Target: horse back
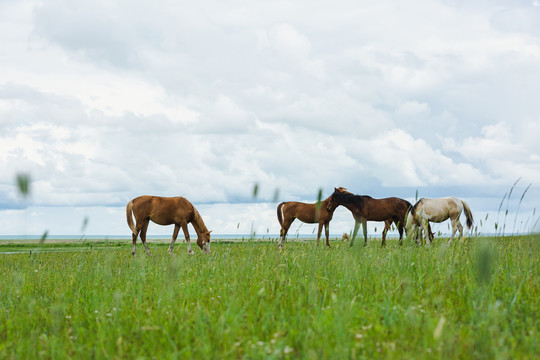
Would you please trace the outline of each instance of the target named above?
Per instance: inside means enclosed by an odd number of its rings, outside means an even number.
[[[333,214],[326,209],[326,205],[323,200],[319,205],[315,204],[291,201],[292,202],[285,202],[282,209],[283,213],[284,221],[296,218],[303,222],[308,223],[317,223],[321,221],[327,221],[331,220]]]
[[[193,206],[188,200],[182,197],[164,197],[145,195],[133,199],[133,212],[136,219],[149,219],[158,224],[163,225],[167,225],[184,221],[191,222],[194,213]]]
[[[365,218],[375,221],[384,221],[391,218],[396,218],[403,222],[407,212],[411,206],[409,202],[403,199],[395,197],[376,199],[369,197],[364,197],[363,201],[364,215]]]
[[[439,223],[446,220],[451,217],[460,216],[462,209],[461,201],[454,197],[446,197],[444,198],[438,198],[434,199],[426,198],[422,198],[413,206],[414,212],[416,215],[431,221]]]

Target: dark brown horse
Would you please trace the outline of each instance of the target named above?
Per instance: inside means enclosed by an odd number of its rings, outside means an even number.
[[[365,241],[363,245],[367,245],[367,221],[384,221],[385,225],[382,235],[382,246],[386,245],[386,234],[393,222],[397,226],[400,237],[400,244],[402,243],[403,231],[407,212],[411,205],[408,201],[399,198],[393,197],[381,199],[374,199],[369,196],[355,195],[340,187],[336,189],[333,194],[329,197],[330,201],[329,206],[335,209],[337,206],[342,205],[351,211],[355,220],[355,226],[350,244],[352,247],[361,222],[363,228],[363,232]]]
[[[297,202],[283,202],[278,205],[277,210],[277,214],[278,220],[281,225],[279,247],[281,248],[287,233],[294,220],[297,219],[305,223],[318,223],[317,244],[318,246],[322,230],[322,226],[325,225],[326,245],[330,248],[329,239],[329,223],[333,216],[333,213],[336,207],[330,206],[330,197],[318,203],[312,204]]]
[[[128,225],[132,231],[133,247],[132,254],[135,255],[136,249],[136,241],[139,234],[142,242],[148,255],[150,254],[146,241],[146,233],[150,220],[159,225],[175,225],[171,243],[169,248],[169,252],[173,253],[173,248],[181,226],[187,243],[189,253],[194,254],[191,247],[189,234],[187,224],[191,223],[197,234],[197,243],[201,250],[207,253],[210,253],[210,232],[206,227],[199,213],[193,205],[186,199],[182,197],[168,197],[146,196],[141,196],[132,200],[127,204],[126,211]],[[135,225],[133,222],[133,215],[135,218]]]

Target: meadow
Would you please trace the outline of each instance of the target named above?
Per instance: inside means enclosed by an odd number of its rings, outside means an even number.
[[[481,359],[538,358],[540,352],[539,329],[540,298],[539,263],[540,238],[536,235],[515,237],[475,237],[447,246],[445,239],[436,239],[432,247],[419,247],[409,240],[400,247],[394,239],[383,249],[376,238],[365,247],[359,241],[351,249],[347,243],[334,240],[330,249],[307,242],[286,242],[284,251],[278,251],[275,241],[213,242],[211,255],[202,254],[196,246],[196,255],[188,256],[185,243],[177,243],[173,257],[167,253],[167,244],[150,243],[151,257],[146,256],[139,242],[136,257],[131,256],[130,241],[71,244],[0,244],[0,267],[3,271],[0,286],[0,359],[109,358],[127,359],[144,358],[169,359],[205,358],[210,359],[362,359],[385,358],[444,359],[474,358]]]

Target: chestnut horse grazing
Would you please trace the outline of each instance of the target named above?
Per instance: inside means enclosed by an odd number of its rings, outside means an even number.
[[[337,206],[342,205],[351,211],[355,220],[355,226],[350,244],[352,247],[361,222],[365,241],[363,245],[367,245],[367,221],[385,221],[385,226],[382,235],[382,246],[386,245],[386,234],[393,222],[397,226],[400,237],[400,246],[402,243],[403,232],[406,215],[411,205],[408,201],[399,198],[393,197],[381,199],[374,199],[370,196],[354,195],[342,187],[335,189],[333,194],[329,197],[330,201],[329,206],[335,209]]]
[[[201,250],[207,253],[210,253],[210,232],[206,227],[199,213],[196,209],[186,198],[178,197],[140,196],[128,202],[126,209],[127,221],[128,225],[132,231],[133,247],[132,254],[135,255],[136,251],[136,241],[139,234],[142,242],[148,255],[150,254],[146,241],[146,233],[150,220],[159,225],[175,225],[171,243],[168,251],[172,253],[175,242],[181,226],[187,243],[189,255],[194,253],[191,247],[189,234],[187,224],[191,223],[197,234],[197,243]],[[135,217],[135,225],[133,222],[133,217]]]
[[[406,229],[412,229],[412,233],[417,244],[419,236],[420,242],[423,245],[422,227],[426,234],[429,234],[429,221],[439,223],[450,219],[452,224],[452,233],[448,243],[452,243],[456,230],[460,231],[460,237],[463,237],[463,227],[459,220],[462,212],[464,211],[466,216],[466,223],[469,230],[473,223],[473,217],[468,204],[464,201],[454,197],[449,197],[445,198],[431,199],[422,198],[410,209],[410,213],[407,219]],[[433,236],[427,235],[430,242],[432,242]]]
[[[294,220],[297,219],[305,223],[318,223],[317,244],[318,246],[322,230],[322,226],[325,225],[326,245],[330,248],[329,239],[329,223],[332,218],[335,207],[330,206],[330,197],[318,203],[312,204],[297,202],[283,202],[278,205],[277,210],[277,214],[278,220],[281,226],[280,235],[280,239],[278,246],[281,248],[287,233]]]

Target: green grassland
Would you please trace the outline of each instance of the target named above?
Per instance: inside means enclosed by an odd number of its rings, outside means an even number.
[[[401,248],[394,239],[383,249],[379,240],[370,241],[365,248],[359,240],[352,249],[345,242],[333,241],[331,250],[308,242],[287,242],[282,252],[271,242],[215,242],[209,254],[188,255],[185,244],[177,244],[173,257],[167,253],[167,243],[150,243],[151,257],[146,256],[139,242],[136,257],[131,256],[130,241],[25,244],[0,243],[0,267],[2,274],[0,285],[0,358],[14,359],[33,358],[153,358],[160,359],[209,358],[280,359],[284,358],[333,359],[411,358],[424,359],[481,358],[490,359],[539,358],[540,239],[537,235],[500,238],[472,238],[447,246],[445,241],[437,238],[432,247],[418,247],[408,240]]]

